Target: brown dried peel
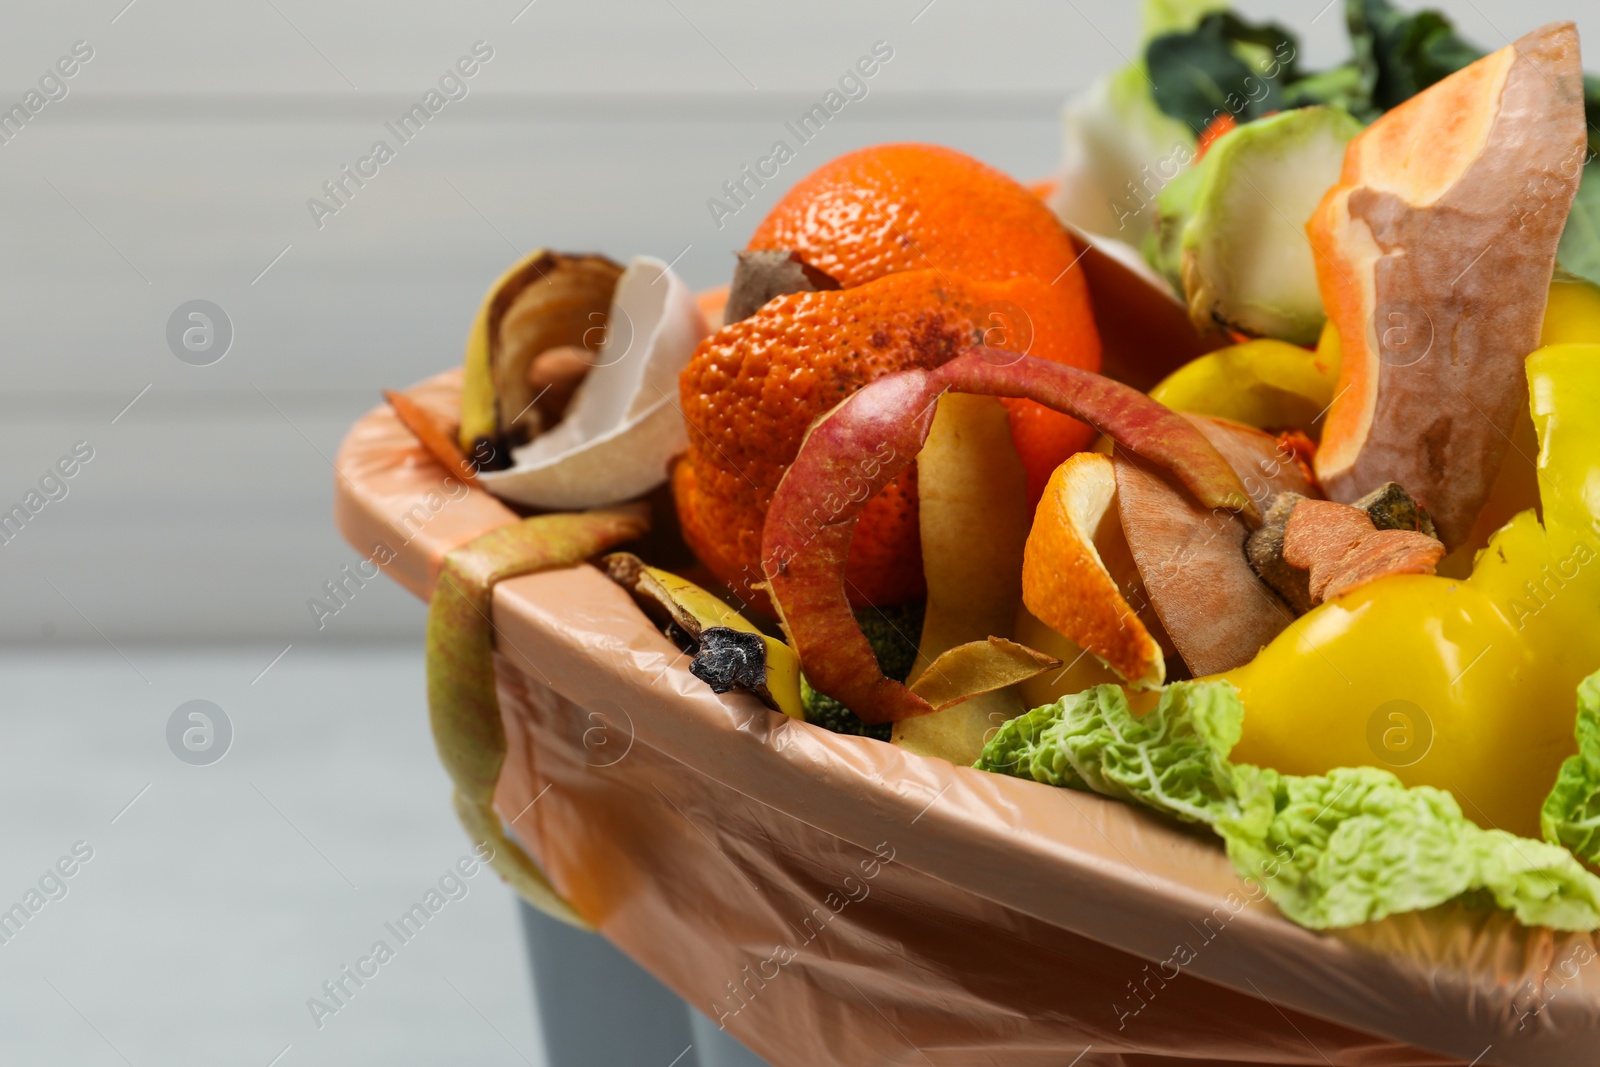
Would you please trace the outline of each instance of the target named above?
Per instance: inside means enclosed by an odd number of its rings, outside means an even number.
[[[459,441],[462,451],[473,455],[486,440],[501,463],[509,461],[511,449],[539,432],[544,426],[533,403],[536,391],[528,381],[530,364],[543,352],[560,346],[578,346],[596,352],[606,336],[607,315],[622,267],[603,256],[563,253],[540,249],[532,253],[501,276],[490,289],[471,328],[466,348]]]
[[[1244,549],[1251,529],[1239,516],[1203,507],[1168,475],[1119,448],[1114,457],[1118,509],[1124,533],[1152,606],[1186,667],[1197,677],[1219,673],[1246,663],[1292,621],[1294,616],[1250,566]],[[1264,509],[1276,493],[1313,491],[1299,466],[1271,435],[1244,425],[1207,416],[1185,415],[1235,471],[1255,504]]]
[[[936,713],[980,695],[1020,683],[1061,666],[1059,659],[1005,638],[991,636],[983,640],[964,643],[942,653],[910,685],[910,690],[931,705]]]
[[[561,421],[512,449],[510,468],[483,472],[479,479],[493,494],[529,507],[566,510],[607,505],[640,497],[667,480],[670,458],[687,447],[687,429],[677,403],[678,376],[709,331],[691,290],[664,262],[639,255],[617,279],[608,312],[585,337],[585,343],[603,336],[591,368],[577,387]],[[519,385],[527,388],[528,366],[520,371]]]
[[[772,299],[791,293],[836,290],[842,287],[833,277],[803,261],[798,252],[786,250],[737,251],[737,262],[724,311],[724,325],[740,321],[750,316]]]

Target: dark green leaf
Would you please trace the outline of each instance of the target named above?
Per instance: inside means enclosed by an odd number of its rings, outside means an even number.
[[[1296,80],[1297,41],[1289,32],[1274,24],[1250,24],[1228,12],[1207,15],[1192,32],[1159,35],[1148,44],[1145,57],[1156,103],[1162,112],[1187,124],[1198,134],[1217,116],[1229,114],[1242,123],[1284,107],[1284,86]]]
[[[1482,57],[1486,53],[1458,36],[1449,20],[1438,11],[1427,10],[1411,13],[1397,11],[1385,0],[1346,0],[1346,18],[1370,111],[1368,119],[1399,104],[1441,79]]]
[[[1600,285],[1600,163],[1592,157],[1583,169],[1581,184],[1561,237],[1557,259],[1565,270]]]

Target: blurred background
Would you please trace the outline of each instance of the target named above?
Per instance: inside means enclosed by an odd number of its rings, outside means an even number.
[[[386,581],[371,582],[321,626],[306,603],[358,557],[331,527],[332,458],[347,426],[394,389],[456,364],[479,297],[504,267],[534,246],[664,258],[698,288],[727,282],[735,249],[786,187],[834,154],[886,139],[939,141],[1026,178],[1047,176],[1058,162],[1060,102],[1136,51],[1138,4],[1077,1],[888,0],[751,6],[720,0],[390,2],[61,0],[0,8],[0,113],[21,102],[65,56],[76,61],[29,120],[0,126],[0,294],[6,349],[0,386],[0,513],[23,503],[65,456],[81,462],[0,546],[0,911],[25,898],[52,870],[43,908],[0,945],[0,1060],[7,1064],[544,1064],[512,896],[486,872],[319,1028],[306,1005],[468,850],[431,751],[423,702],[422,605]],[[745,207],[719,224],[707,204],[880,40],[894,50],[868,87]],[[1491,49],[1546,21],[1574,17],[1588,40],[1600,40],[1600,10],[1568,0],[1452,0],[1441,4],[1466,36]],[[1349,53],[1337,2],[1240,3],[1300,34],[1309,66],[1329,66]],[[173,757],[168,722],[190,700],[210,701],[224,759],[198,766]],[[420,132],[403,144],[388,128],[468,55],[478,70]],[[382,138],[395,156],[334,201],[325,190]],[[192,352],[178,341],[193,301],[206,301],[215,333]]]

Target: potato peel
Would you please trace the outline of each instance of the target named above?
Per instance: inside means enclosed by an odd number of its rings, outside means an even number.
[[[1239,517],[1201,507],[1169,477],[1120,450],[1114,457],[1118,510],[1124,534],[1151,606],[1184,664],[1196,676],[1215,674],[1246,662],[1291,622],[1294,615],[1250,565],[1245,548],[1250,531]],[[1211,416],[1183,415],[1215,446],[1235,471],[1260,507],[1284,491],[1307,495],[1314,491],[1293,455],[1268,433]]]
[[[1187,670],[1197,677],[1213,674],[1247,662],[1294,620],[1294,615],[1250,565],[1244,548],[1250,532],[1237,516],[1200,507],[1174,483],[1149,465],[1120,452],[1113,458],[1117,487],[1117,505],[1122,528],[1152,606]]]

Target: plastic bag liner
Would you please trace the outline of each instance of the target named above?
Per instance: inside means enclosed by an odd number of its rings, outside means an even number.
[[[1091,1067],[1243,1064],[1390,1067],[1441,1064],[1590,1067],[1600,1062],[1600,965],[1595,938],[1521,927],[1505,913],[1454,904],[1345,931],[1315,934],[1285,920],[1234,872],[1218,843],[1115,801],[921,758],[873,740],[835,735],[774,714],[744,695],[715,696],[688,672],[686,659],[601,572],[588,565],[503,581],[494,592],[497,687],[510,748],[495,798],[499,815],[575,908],[627,954],[773,1064]],[[442,553],[514,517],[506,507],[446,476],[384,407],[356,424],[338,455],[336,518],[346,538],[414,592],[425,596]],[[459,377],[448,373],[411,390],[414,399],[453,414]]]

